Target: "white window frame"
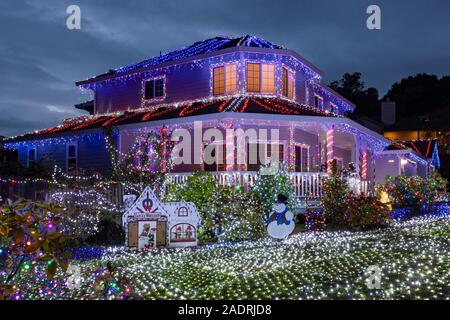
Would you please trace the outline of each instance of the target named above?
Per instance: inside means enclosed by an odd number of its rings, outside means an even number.
[[[314,94],[314,108],[316,108],[321,111],[323,111],[324,107],[324,98],[321,96],[317,94]],[[317,106],[316,107],[315,100],[316,102],[316,98],[322,102],[321,105],[322,105],[320,108],[319,104],[319,102]]]
[[[79,169],[78,168],[78,143],[74,142],[75,143],[67,143],[66,146],[66,172],[69,172],[69,148],[72,146],[76,147],[75,148],[75,155],[76,163],[75,170]]]
[[[290,100],[293,100],[293,102],[296,98],[296,71],[293,70],[287,66],[283,64],[282,67],[282,76],[283,78],[283,72],[284,68],[287,72],[286,86],[286,95],[284,95],[283,88],[283,80],[282,78],[281,84],[281,92],[282,96]],[[289,86],[291,82],[289,79],[290,79],[290,75],[292,75],[293,83],[293,88],[292,97],[289,97]]]
[[[142,86],[143,101],[157,101],[164,100],[166,97],[166,76],[164,75],[152,78],[143,79]],[[150,81],[153,81],[153,98],[146,99],[146,83]],[[155,97],[156,88],[156,84],[155,86],[157,80],[163,80],[163,95],[158,97]]]
[[[257,61],[247,60],[245,63],[245,92],[251,95],[262,95],[273,96],[277,94],[277,66],[275,63],[271,62]],[[259,91],[256,92],[252,91],[248,91],[248,64],[258,64],[259,66]],[[270,65],[274,67],[274,91],[272,92],[262,91],[263,83],[263,65]]]
[[[239,76],[240,70],[238,62],[230,62],[228,63],[220,64],[212,66],[211,69],[211,91],[210,95],[216,97],[224,96],[231,95],[229,96],[236,95],[239,91]],[[214,84],[215,86],[214,77],[214,71],[216,68],[220,68],[222,67],[223,68],[223,72],[224,92],[221,94],[215,94],[214,91]],[[230,66],[235,66],[236,70],[235,86],[235,90],[232,92],[227,92],[227,67],[229,67]]]
[[[301,155],[303,155],[303,150],[307,150],[307,154],[306,159],[307,160],[306,167],[306,171],[304,170],[303,165],[302,159],[300,159],[300,172],[305,172],[309,172],[311,166],[310,151],[310,145],[305,144],[301,143],[295,143],[294,146],[294,156],[296,157],[295,151],[295,147],[299,147],[302,149],[301,151]],[[296,158],[295,160],[294,158],[294,166],[295,164]]]

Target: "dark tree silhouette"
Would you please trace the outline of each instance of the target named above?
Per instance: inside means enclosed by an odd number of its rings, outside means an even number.
[[[378,90],[376,88],[370,87],[366,89],[363,81],[359,72],[355,72],[352,74],[347,73],[343,75],[341,79],[337,81],[333,81],[330,85],[331,88],[346,98],[357,106],[354,112],[354,115],[359,116],[367,116],[377,120],[380,118],[380,107]]]

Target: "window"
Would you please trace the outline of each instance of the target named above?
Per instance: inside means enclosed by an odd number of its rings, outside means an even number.
[[[278,162],[282,162],[284,159],[284,145],[282,144],[268,144],[267,147],[267,156],[268,158],[272,158],[272,153],[277,151],[275,150],[278,149],[278,158],[276,159]]]
[[[275,89],[275,69],[274,65],[268,64],[263,64],[261,65],[262,71],[262,78],[261,76],[262,85],[261,92],[266,93],[274,93]]]
[[[36,149],[34,148],[29,148],[28,151],[28,167],[30,167],[30,168],[35,166],[37,158]]]
[[[213,69],[213,77],[214,85],[213,94],[216,95],[220,95],[224,94],[225,90],[225,88],[224,67],[222,65],[221,67],[217,67]]]
[[[156,79],[153,79],[145,81],[145,100],[155,99],[160,98],[164,96],[164,78],[160,78]]]
[[[213,95],[233,94],[237,92],[237,64],[227,64],[227,65],[213,68]]]
[[[228,64],[230,65],[226,65],[225,76],[225,92],[228,94],[232,94],[236,92],[237,90],[237,68],[236,64]]]
[[[257,143],[248,143],[247,146],[247,171],[258,171],[262,165],[267,165],[267,159],[272,157],[272,151],[276,151],[275,144]],[[284,144],[277,144],[278,148],[278,161],[280,162],[284,160]]]
[[[323,98],[321,96],[315,95],[314,98],[314,104],[315,108],[320,109],[318,110],[323,110]]]
[[[178,241],[182,242],[184,241],[188,242],[191,241],[195,241],[195,234],[196,230],[195,227],[189,224],[177,224],[171,228],[171,241]]]
[[[282,94],[290,99],[294,99],[295,78],[295,76],[294,72],[290,71],[286,68],[283,67],[282,78]]]
[[[78,157],[77,150],[77,145],[75,144],[71,144],[67,145],[67,171],[70,172],[77,170],[77,155]]]
[[[188,209],[185,207],[180,207],[178,210],[178,216],[181,217],[187,217],[188,215]]]
[[[335,113],[337,109],[335,104],[331,103],[330,104],[330,111],[331,113]]]
[[[295,172],[308,172],[309,170],[309,148],[300,145],[296,145],[295,148]]]
[[[247,66],[247,91],[250,92],[260,92],[261,76],[260,68],[260,64],[254,63],[248,63]]]

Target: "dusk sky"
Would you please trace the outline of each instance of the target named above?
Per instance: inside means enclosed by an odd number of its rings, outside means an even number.
[[[167,52],[192,43],[219,35],[237,36],[251,34],[296,51],[325,72],[325,83],[339,78],[346,72],[361,72],[367,86],[375,86],[383,95],[394,82],[406,76],[423,72],[440,75],[450,74],[450,0],[400,0],[378,1],[350,0],[341,1],[319,0],[306,1],[194,0],[146,1],[65,1],[61,0],[49,1],[1,0],[0,10],[0,135],[10,136],[56,125],[63,119],[85,113],[74,108],[74,104],[90,99],[90,94],[82,94],[73,82],[158,55],[160,51]],[[366,8],[372,4],[380,5],[382,14],[382,30],[368,30],[366,26]],[[81,7],[81,30],[67,30],[66,25],[66,8],[73,3]]]

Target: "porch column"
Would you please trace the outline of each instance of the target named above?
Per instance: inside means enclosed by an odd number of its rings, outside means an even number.
[[[360,177],[361,177],[360,155],[360,149],[361,145],[360,143],[360,139],[356,134],[354,137],[355,143],[353,148],[352,149],[352,162],[354,163],[356,171],[357,176]]]
[[[331,165],[334,158],[334,154],[333,150],[334,146],[334,128],[332,128],[328,130],[326,134],[326,153],[327,167],[327,171],[330,175],[332,173],[332,169]]]

